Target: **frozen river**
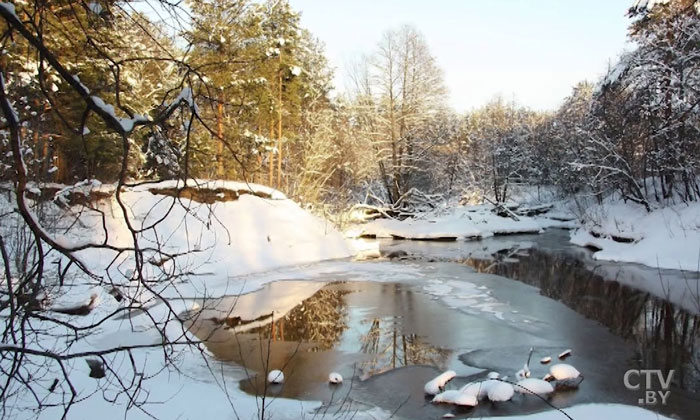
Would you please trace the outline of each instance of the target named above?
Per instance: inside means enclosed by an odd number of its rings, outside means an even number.
[[[405,259],[358,262],[334,262],[276,272],[270,282],[254,293],[201,302],[204,309],[191,327],[217,359],[245,368],[232,374],[247,394],[326,402],[325,413],[340,413],[377,406],[404,418],[438,418],[449,412],[461,417],[500,416],[532,413],[552,409],[547,403],[530,396],[516,396],[513,401],[496,405],[484,403],[471,410],[430,404],[423,394],[423,385],[443,369],[454,369],[458,376],[448,387],[456,388],[469,381],[482,380],[492,369],[510,377],[525,364],[530,346],[535,350],[530,367],[534,376],[543,377],[549,369],[538,360],[572,348],[571,362],[586,378],[578,390],[557,392],[548,403],[563,408],[586,403],[612,403],[637,405],[642,393],[626,389],[622,380],[628,369],[675,369],[674,381],[667,404],[645,408],[688,420],[700,412],[698,397],[699,358],[698,278],[678,271],[660,271],[633,265],[592,261],[589,251],[569,245],[566,231],[552,230],[540,235],[499,237],[481,241],[448,243],[391,241],[381,243],[384,253],[399,250],[406,252]],[[265,385],[264,371],[281,368],[287,376],[284,385]],[[328,372],[339,371],[346,379],[342,386],[327,385]]]

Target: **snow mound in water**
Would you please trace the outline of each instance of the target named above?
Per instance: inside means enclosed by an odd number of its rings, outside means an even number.
[[[502,402],[509,401],[513,397],[514,393],[514,388],[510,383],[499,381],[495,381],[489,388],[487,396],[490,401],[495,402]]]
[[[268,383],[273,384],[280,384],[284,382],[284,373],[279,370],[273,370],[268,373],[267,379]]]
[[[453,404],[455,400],[461,393],[457,390],[448,390],[438,394],[433,398],[432,402],[437,404],[438,403]]]
[[[515,386],[515,391],[519,393],[526,394],[547,395],[555,391],[554,390],[553,386],[548,382],[540,379],[534,378],[527,378],[517,382],[516,388]]]
[[[445,384],[451,380],[456,376],[456,371],[448,370],[438,376],[425,384],[424,389],[425,393],[429,395],[437,395],[444,388]]]

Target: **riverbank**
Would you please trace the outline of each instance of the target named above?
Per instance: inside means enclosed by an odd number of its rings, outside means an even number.
[[[443,255],[412,261],[409,249],[407,261],[351,261],[344,257],[353,252],[341,235],[284,197],[262,187],[247,187],[235,183],[215,184],[175,197],[172,185],[142,186],[123,192],[123,201],[128,203],[130,220],[145,228],[162,219],[157,229],[143,229],[141,239],[188,259],[182,264],[155,259],[156,254],[148,254],[144,281],[135,281],[128,258],[116,259],[114,249],[81,250],[78,255],[94,270],[109,261],[102,283],[86,282],[84,278],[70,279],[52,299],[52,306],[80,302],[92,293],[98,294],[98,303],[89,314],[81,316],[57,315],[58,319],[79,326],[100,324],[74,341],[72,331],[37,319],[32,326],[49,332],[32,343],[68,358],[69,378],[81,401],[71,409],[71,417],[89,417],[106,410],[128,411],[128,418],[174,417],[259,418],[263,410],[274,419],[307,417],[334,418],[349,412],[326,408],[327,398],[304,393],[307,385],[339,397],[325,382],[326,370],[341,369],[349,387],[357,373],[356,419],[389,418],[398,407],[404,409],[395,418],[416,418],[417,409],[441,416],[451,409],[427,404],[422,393],[423,378],[409,375],[401,381],[378,375],[360,378],[354,367],[357,357],[383,358],[393,370],[392,357],[386,358],[385,344],[407,340],[405,349],[414,346],[415,355],[449,357],[419,360],[435,369],[455,367],[463,380],[481,378],[489,368],[509,373],[522,365],[522,357],[531,345],[553,354],[570,347],[576,348],[576,365],[587,372],[586,390],[576,394],[566,394],[558,401],[580,419],[633,417],[643,419],[665,418],[633,405],[636,400],[619,388],[615,397],[600,392],[618,377],[634,353],[603,327],[539,292],[537,288],[497,276],[478,273],[455,260],[436,262]],[[327,332],[350,347],[337,364],[314,350],[298,357],[307,370],[320,369],[319,360],[329,362],[322,371],[307,372],[314,382],[296,381],[298,394],[271,394],[263,401],[263,391],[246,388],[245,381],[261,374],[221,357],[220,348],[205,347],[188,327],[199,320],[221,325],[223,332],[256,333],[235,342],[254,343],[253,350],[269,338],[270,325],[287,355],[294,356],[300,347],[324,342],[316,331]],[[392,241],[419,247],[472,245],[475,255],[509,258],[522,249],[514,245],[524,239],[485,206],[447,217],[453,226],[466,220],[481,231],[483,240],[442,242]],[[100,213],[88,207],[74,224],[75,209],[45,208],[64,228],[72,223],[77,233],[60,236],[64,245],[104,240]],[[506,415],[513,419],[562,416],[556,410],[521,400],[498,411],[485,405],[479,408],[480,416]],[[106,215],[110,247],[128,246],[131,234],[113,201],[92,204]],[[75,354],[93,355],[103,350],[139,346],[129,353],[110,353],[102,359],[109,368],[106,378],[92,379],[84,357],[71,358]],[[144,393],[134,398],[122,393],[117,379],[140,381]],[[160,284],[153,274],[175,268],[187,275]],[[475,350],[495,356],[465,364],[456,357]],[[47,391],[53,378],[62,376],[58,366],[51,366],[40,383]],[[600,352],[616,355],[615,377],[610,377],[611,366],[596,359]],[[518,220],[540,231],[546,223],[558,222],[523,216]],[[316,320],[316,312],[333,315],[316,326],[298,323],[300,319]],[[230,306],[213,315],[209,302],[224,301]],[[355,297],[339,309],[331,305],[346,294]],[[44,410],[41,418],[61,417],[58,408]],[[116,286],[128,300],[117,301],[109,289]],[[402,405],[406,388],[418,390],[408,403]],[[289,362],[278,354],[268,359],[279,362],[282,370]],[[376,349],[363,353],[362,348],[376,338]],[[370,334],[376,318],[377,329],[382,337]],[[52,403],[58,393],[41,395]],[[435,224],[424,218],[420,230]],[[179,344],[162,348],[163,339]],[[336,334],[343,324],[348,335]],[[409,371],[395,370],[398,377]],[[66,336],[73,340],[66,349]],[[322,263],[316,260],[341,259]],[[455,412],[464,417],[473,413]]]
[[[684,203],[652,208],[648,211],[639,204],[610,197],[600,204],[596,204],[577,196],[566,200],[552,201],[511,201],[499,209],[490,204],[478,205],[455,205],[420,214],[404,220],[380,219],[348,229],[345,233],[347,237],[429,241],[473,241],[495,236],[532,233],[536,234],[550,228],[565,228],[571,230],[571,243],[594,251],[593,258],[602,261],[630,262],[656,268],[700,272],[700,203]]]
[[[571,242],[577,245],[595,249],[594,258],[600,260],[637,263],[653,267],[700,272],[700,202],[683,203],[655,208],[648,211],[640,204],[609,199],[602,204],[596,204],[586,207],[581,217],[584,222],[581,228],[572,233]]]

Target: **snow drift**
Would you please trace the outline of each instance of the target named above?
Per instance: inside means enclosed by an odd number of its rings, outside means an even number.
[[[693,271],[700,271],[700,203],[679,204],[647,211],[641,205],[609,199],[601,205],[594,205],[587,208],[583,218],[588,221],[582,228],[572,233],[571,243],[596,249],[595,259],[612,261],[638,263],[653,267]]]
[[[351,236],[402,239],[425,240],[463,240],[478,239],[498,235],[529,233],[540,233],[544,228],[559,226],[568,226],[568,224],[553,219],[518,216],[518,221],[508,217],[498,216],[492,212],[492,206],[486,205],[462,206],[451,209],[447,209],[441,214],[423,214],[421,218],[408,219],[404,220],[384,219],[375,220],[362,226],[354,232],[347,232]]]
[[[126,221],[138,232],[136,236],[142,249],[150,247],[152,251],[144,251],[146,276],[154,276],[172,269],[193,277],[205,277],[210,280],[225,280],[231,277],[287,266],[323,260],[350,257],[353,252],[344,238],[328,223],[307,212],[278,191],[259,185],[225,181],[188,181],[188,188],[183,190],[183,182],[167,181],[122,189],[121,199],[126,209],[127,218],[113,195],[104,200],[105,192],[113,192],[114,186],[87,184],[82,187],[99,191],[101,200],[91,203],[92,209],[81,206],[69,206],[64,193],[60,192],[44,212],[54,213],[57,225],[49,228],[50,234],[60,245],[71,246],[106,243],[110,247],[133,247],[134,239]],[[87,249],[77,252],[77,256],[94,272],[100,274],[106,271],[113,283],[130,280],[134,269],[133,252],[120,253],[105,247]]]

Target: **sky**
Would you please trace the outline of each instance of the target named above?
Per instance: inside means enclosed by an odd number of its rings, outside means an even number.
[[[339,93],[344,90],[348,63],[363,53],[371,53],[385,31],[406,24],[412,24],[421,31],[444,74],[445,82],[451,96],[450,102],[456,111],[463,112],[483,105],[498,95],[536,110],[552,110],[558,107],[576,83],[583,80],[596,81],[628,46],[626,38],[629,19],[624,15],[634,0],[289,0],[294,9],[302,13],[301,23],[323,42],[331,66],[336,67],[335,84]]]

